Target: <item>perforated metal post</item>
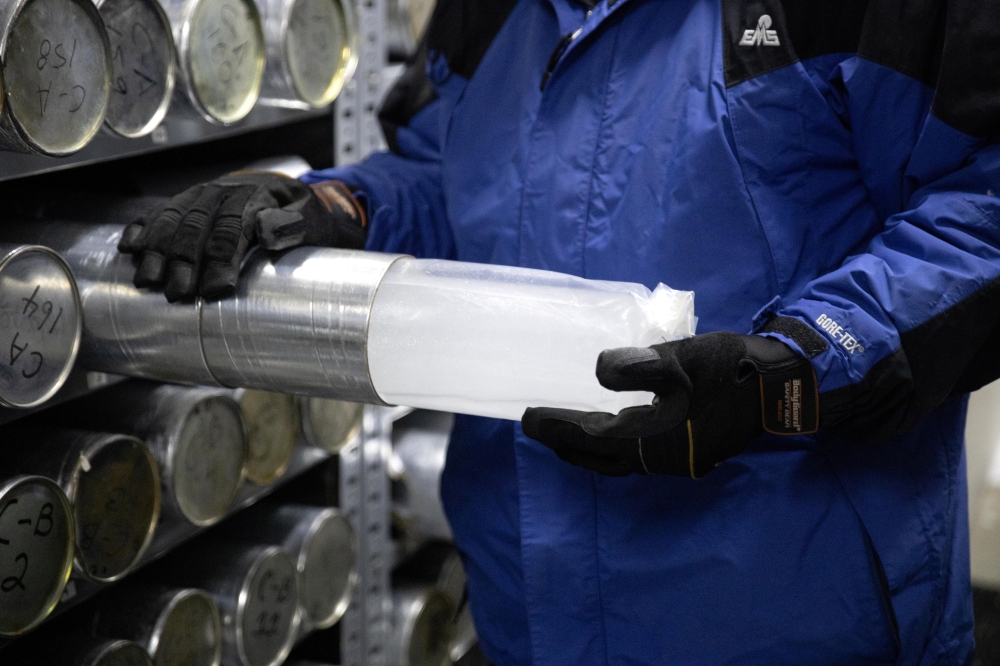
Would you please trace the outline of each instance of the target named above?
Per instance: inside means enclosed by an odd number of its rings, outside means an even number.
[[[373,151],[383,149],[385,145],[377,120],[377,109],[383,93],[383,71],[386,65],[385,24],[386,5],[384,0],[357,0],[357,9],[360,51],[358,68],[353,78],[344,88],[336,102],[335,151],[335,163],[339,166],[358,162]]]
[[[391,449],[392,408],[366,407],[362,435],[357,441],[344,448],[340,454],[340,496],[342,509],[351,521],[358,539],[358,586],[341,626],[342,666],[380,666],[386,664],[385,648],[390,633],[391,603],[389,580],[391,563],[389,529],[389,482],[385,462]]]

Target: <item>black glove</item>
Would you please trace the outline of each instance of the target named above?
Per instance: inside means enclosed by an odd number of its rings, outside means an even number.
[[[167,203],[126,227],[118,246],[120,252],[140,255],[133,283],[138,287],[161,288],[170,302],[200,295],[209,299],[223,296],[235,286],[241,263],[249,248],[256,243],[269,250],[281,250],[302,245],[362,249],[366,235],[366,218],[363,208],[342,182],[328,181],[309,186],[298,180],[270,172],[245,171],[231,173],[214,181],[193,187],[171,199]]]
[[[811,363],[781,342],[770,338],[716,332],[645,348],[624,348],[602,351],[597,363],[597,378],[604,387],[618,391],[647,391],[656,394],[652,405],[624,408],[618,415],[549,408],[528,408],[522,417],[522,427],[525,434],[553,449],[562,460],[606,475],[663,474],[700,478],[724,460],[742,452],[749,441],[765,431],[778,434],[807,434],[818,430],[818,385]]]

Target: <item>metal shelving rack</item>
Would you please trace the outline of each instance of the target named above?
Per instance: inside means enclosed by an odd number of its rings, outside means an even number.
[[[340,624],[341,662],[344,666],[380,666],[387,663],[386,646],[391,630],[391,602],[389,579],[393,560],[389,535],[389,482],[385,463],[391,443],[392,422],[409,412],[405,408],[367,407],[362,432],[339,452],[340,509],[350,518],[358,540],[358,584],[351,604]],[[215,125],[196,119],[168,116],[153,134],[139,139],[124,139],[103,131],[86,148],[69,157],[57,158],[11,153],[0,155],[0,182],[186,146],[328,115],[329,109],[303,110],[259,104],[244,120],[230,126]],[[355,163],[370,153],[386,147],[375,114],[386,85],[385,0],[355,0],[360,34],[359,66],[354,77],[344,88],[334,106],[334,164]],[[77,398],[126,378],[76,369],[54,399],[34,410],[15,410],[0,407],[0,425]],[[303,473],[330,459],[327,453],[301,444],[286,474],[274,484],[262,488],[245,482],[229,514],[245,509]],[[137,570],[165,555],[205,530],[186,523],[162,524]],[[109,587],[74,574],[49,622]],[[0,662],[4,646],[19,639],[0,640]]]

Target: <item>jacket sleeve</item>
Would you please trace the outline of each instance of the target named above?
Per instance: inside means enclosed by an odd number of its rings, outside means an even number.
[[[884,224],[860,254],[847,258],[837,269],[813,280],[795,302],[773,304],[757,320],[757,332],[784,340],[811,359],[820,383],[821,428],[851,440],[885,439],[910,428],[952,395],[972,390],[1000,376],[1000,147],[1000,0],[959,3],[887,1],[870,4],[858,54],[840,64],[835,75],[839,93],[834,103],[854,137],[855,151],[868,193]],[[926,27],[944,26],[938,34]]]
[[[441,127],[448,97],[428,78],[426,41],[387,95],[378,116],[391,151],[375,153],[359,164],[307,173],[302,179],[308,183],[330,180],[340,180],[350,187],[367,210],[369,223],[366,250],[399,252],[421,257],[454,258],[454,243],[446,212],[441,179]]]

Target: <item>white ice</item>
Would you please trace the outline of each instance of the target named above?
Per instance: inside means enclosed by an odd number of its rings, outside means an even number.
[[[544,406],[616,413],[624,407],[650,403],[653,394],[640,392],[615,393],[600,386],[595,375],[596,360],[601,350],[618,347],[645,346],[693,335],[696,323],[693,310],[693,293],[673,290],[661,284],[652,292],[640,284],[588,280],[548,271],[437,260],[402,259],[392,266],[376,292],[371,314],[368,341],[368,361],[374,388],[387,403],[507,419],[520,419],[527,406]]]

